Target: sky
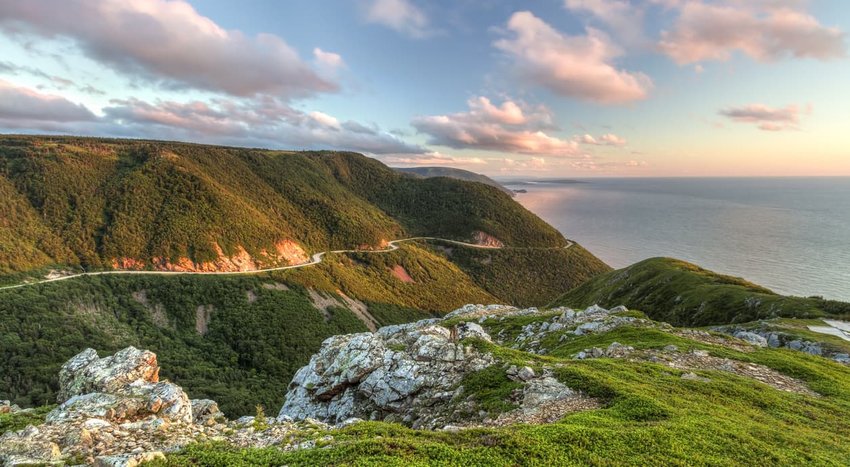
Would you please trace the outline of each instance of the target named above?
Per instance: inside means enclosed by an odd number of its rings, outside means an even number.
[[[850,175],[850,65],[847,32],[850,28],[850,3],[843,0],[291,0],[26,0],[0,0],[0,133],[62,134],[159,139],[280,149],[330,149],[359,151],[392,166],[451,166],[496,176],[580,177],[609,176],[791,176]]]

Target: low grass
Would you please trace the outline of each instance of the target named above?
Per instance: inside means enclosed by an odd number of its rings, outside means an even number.
[[[52,405],[40,407],[30,410],[12,413],[0,414],[0,434],[10,431],[15,431],[23,429],[30,425],[38,426],[44,423],[45,418],[48,413],[56,407]]]
[[[742,279],[715,273],[686,262],[669,258],[651,258],[623,269],[599,275],[570,291],[552,302],[551,306],[585,307],[596,304],[606,307],[621,305],[642,310],[653,319],[683,326],[699,326],[747,322],[756,320],[781,317],[812,318],[827,316],[843,317],[850,316],[850,304],[813,297],[804,298],[779,295],[765,288]]]
[[[626,326],[602,335],[576,337],[548,356],[536,355],[481,341],[469,342],[482,350],[490,350],[500,363],[465,378],[463,398],[472,396],[486,411],[500,412],[514,408],[506,400],[518,384],[505,377],[504,364],[530,365],[539,372],[546,366],[559,381],[604,403],[601,409],[570,414],[554,424],[469,429],[458,432],[419,431],[388,423],[366,422],[330,432],[333,438],[324,448],[285,452],[274,449],[236,449],[219,444],[195,444],[157,464],[173,466],[200,465],[495,465],[500,466],[529,465],[847,465],[850,461],[850,445],[846,439],[850,428],[850,369],[819,357],[783,349],[762,349],[746,353],[715,345],[700,343],[661,330]],[[777,390],[760,382],[721,371],[695,371],[708,381],[682,379],[680,371],[655,363],[602,358],[574,362],[568,356],[584,347],[608,345],[613,340],[639,348],[659,348],[673,343],[683,349],[702,348],[717,356],[762,364],[803,381],[820,396],[808,396]],[[504,326],[520,325],[528,316],[516,320]]]

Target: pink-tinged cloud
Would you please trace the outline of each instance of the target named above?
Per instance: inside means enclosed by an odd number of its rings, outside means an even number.
[[[479,97],[468,100],[469,111],[443,115],[417,117],[411,123],[420,133],[429,135],[429,143],[459,149],[475,149],[513,153],[556,156],[576,156],[581,154],[581,149],[575,141],[562,139],[546,134],[543,130],[552,127],[551,114],[544,108],[531,109],[523,104],[506,99],[501,105],[492,104],[489,99]]]
[[[313,49],[314,57],[317,65],[333,69],[343,67],[345,64],[342,58],[339,54],[322,50],[322,49],[317,47]]]
[[[506,27],[513,36],[495,41],[494,46],[513,58],[518,72],[535,83],[545,87],[558,94],[605,104],[625,103],[646,98],[652,86],[650,78],[641,73],[624,71],[616,68],[612,62],[620,53],[605,34],[589,27],[585,36],[566,36],[530,12],[514,12]]]
[[[251,101],[236,101],[220,99],[209,102],[198,101],[186,102],[160,101],[152,103],[136,99],[113,100],[111,106],[104,108],[104,124],[108,123],[111,134],[129,136],[138,135],[150,138],[211,142],[240,145],[291,148],[352,150],[376,154],[424,154],[425,149],[408,143],[373,126],[368,126],[352,121],[341,121],[330,115],[316,111],[306,113],[270,98]]]
[[[574,140],[582,144],[597,145],[620,146],[626,146],[626,140],[618,135],[611,133],[601,135],[598,139],[589,134],[585,134],[574,138]]]
[[[382,156],[379,158],[387,164],[393,165],[410,166],[455,166],[486,165],[488,161],[479,157],[460,157],[452,156],[436,152],[428,152],[421,154],[388,155]]]
[[[337,85],[320,76],[282,39],[276,35],[264,34],[249,37],[239,31],[224,29],[208,18],[201,15],[185,0],[144,0],[66,0],[59,2],[48,0],[0,1],[0,30],[27,41],[33,36],[47,38],[67,38],[75,42],[88,57],[133,77],[143,78],[171,87],[197,88],[239,96],[266,94],[282,97],[301,97],[337,90]]]
[[[362,4],[364,17],[367,22],[382,25],[413,38],[422,38],[427,37],[433,33],[429,27],[429,20],[426,14],[410,0],[367,0]]]
[[[46,94],[27,88],[18,86],[0,79],[0,125],[9,128],[27,128],[53,130],[59,124],[64,124],[76,122],[91,122],[97,118],[91,111],[81,104],[76,104],[61,96]]]
[[[583,14],[588,14],[596,21],[604,26],[611,33],[620,39],[623,45],[631,47],[639,47],[647,44],[643,29],[644,25],[645,9],[644,5],[637,2],[631,2],[627,0],[564,0],[564,6],[569,10]]]
[[[759,61],[772,61],[787,57],[808,58],[823,60],[844,57],[846,53],[844,34],[840,29],[821,25],[816,18],[801,10],[802,2],[771,2],[759,1],[745,2],[730,0],[719,3],[707,3],[697,0],[684,2],[673,30],[664,32],[658,47],[680,65],[709,60],[727,60],[736,50]]]
[[[760,104],[751,104],[740,107],[732,107],[721,110],[720,115],[724,116],[734,121],[738,122],[755,124],[760,130],[770,131],[799,130],[800,115],[811,113],[811,106],[806,106],[802,109],[796,105],[790,105],[783,108],[775,108]]]

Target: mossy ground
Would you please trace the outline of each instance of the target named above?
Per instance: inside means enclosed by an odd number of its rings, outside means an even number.
[[[275,449],[236,449],[214,444],[199,444],[169,456],[163,465],[455,465],[847,465],[850,461],[850,368],[819,357],[783,349],[760,349],[748,352],[691,340],[664,329],[625,326],[604,334],[575,337],[548,355],[537,355],[477,340],[474,345],[491,351],[502,362],[466,378],[464,397],[471,395],[486,409],[497,412],[513,408],[505,400],[517,384],[504,376],[503,364],[529,365],[539,371],[545,366],[563,383],[603,402],[602,409],[573,413],[554,424],[467,429],[459,432],[419,431],[388,423],[366,422],[329,433],[334,437],[321,448],[285,453]],[[604,346],[614,341],[644,349],[676,345],[683,349],[707,349],[712,355],[760,364],[799,379],[820,395],[810,396],[781,391],[751,379],[720,371],[695,371],[708,381],[682,379],[682,371],[651,362],[603,358],[579,361],[568,358],[573,352],[589,346]],[[514,328],[535,318],[526,316],[484,324],[491,331]]]

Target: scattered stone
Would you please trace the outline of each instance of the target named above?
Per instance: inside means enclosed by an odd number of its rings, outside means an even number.
[[[528,381],[535,377],[535,373],[533,369],[527,366],[524,366],[518,370],[516,374],[517,378],[523,381]]]
[[[710,382],[709,378],[702,377],[692,372],[688,372],[681,375],[681,378],[687,380],[691,380],[703,382]]]
[[[204,424],[206,422],[211,419],[215,420],[223,418],[224,414],[220,410],[217,403],[215,401],[207,399],[196,399],[190,401],[194,423]]]

